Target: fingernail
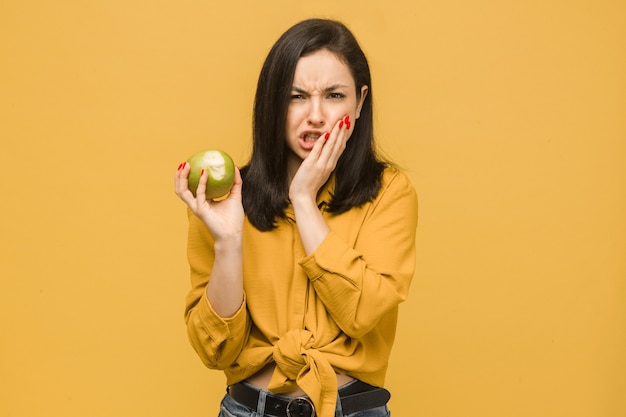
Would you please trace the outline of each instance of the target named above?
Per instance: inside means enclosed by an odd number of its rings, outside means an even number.
[[[324,135],[324,139],[327,140],[329,139],[330,133],[328,132]]]
[[[344,119],[345,123],[349,123],[349,116],[347,115]]]
[[[339,125],[339,128],[343,128],[342,127],[344,123],[343,120],[342,120]]]
[[[183,163],[180,163],[177,169],[179,171],[182,169],[183,165]]]
[[[200,176],[202,176],[204,174],[205,170],[203,169],[202,168]]]
[[[351,122],[347,121],[349,122],[346,122],[346,126],[348,127],[346,127],[349,131],[351,124]]]

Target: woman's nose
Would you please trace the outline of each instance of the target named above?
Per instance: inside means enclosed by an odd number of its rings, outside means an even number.
[[[319,127],[325,125],[325,120],[324,111],[322,105],[316,100],[311,100],[311,104],[309,110],[307,121],[310,125]]]

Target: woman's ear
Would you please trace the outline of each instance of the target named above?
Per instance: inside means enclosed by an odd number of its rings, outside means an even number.
[[[359,102],[356,109],[356,114],[355,118],[357,119],[360,117],[360,113],[366,97],[368,92],[369,88],[366,84],[361,87],[361,92]]]

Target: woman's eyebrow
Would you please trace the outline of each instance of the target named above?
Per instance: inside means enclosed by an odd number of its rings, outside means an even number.
[[[298,92],[296,93],[306,94],[307,92],[307,91],[301,88],[294,86],[293,85],[291,89],[293,93],[294,92]]]
[[[348,86],[347,85],[339,84],[334,84],[336,85],[332,85],[326,88],[325,91],[329,91],[336,90],[343,88],[348,88]]]
[[[347,88],[348,86],[341,84],[335,84],[324,88],[323,92],[328,92],[336,90],[343,88]],[[292,86],[292,91],[303,94],[309,94],[307,93],[309,92],[302,88],[296,86]]]

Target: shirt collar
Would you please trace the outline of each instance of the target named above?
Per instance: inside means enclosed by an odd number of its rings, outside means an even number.
[[[335,189],[336,181],[335,173],[333,172],[330,177],[327,181],[322,187],[319,191],[316,200],[319,209],[329,204]]]

